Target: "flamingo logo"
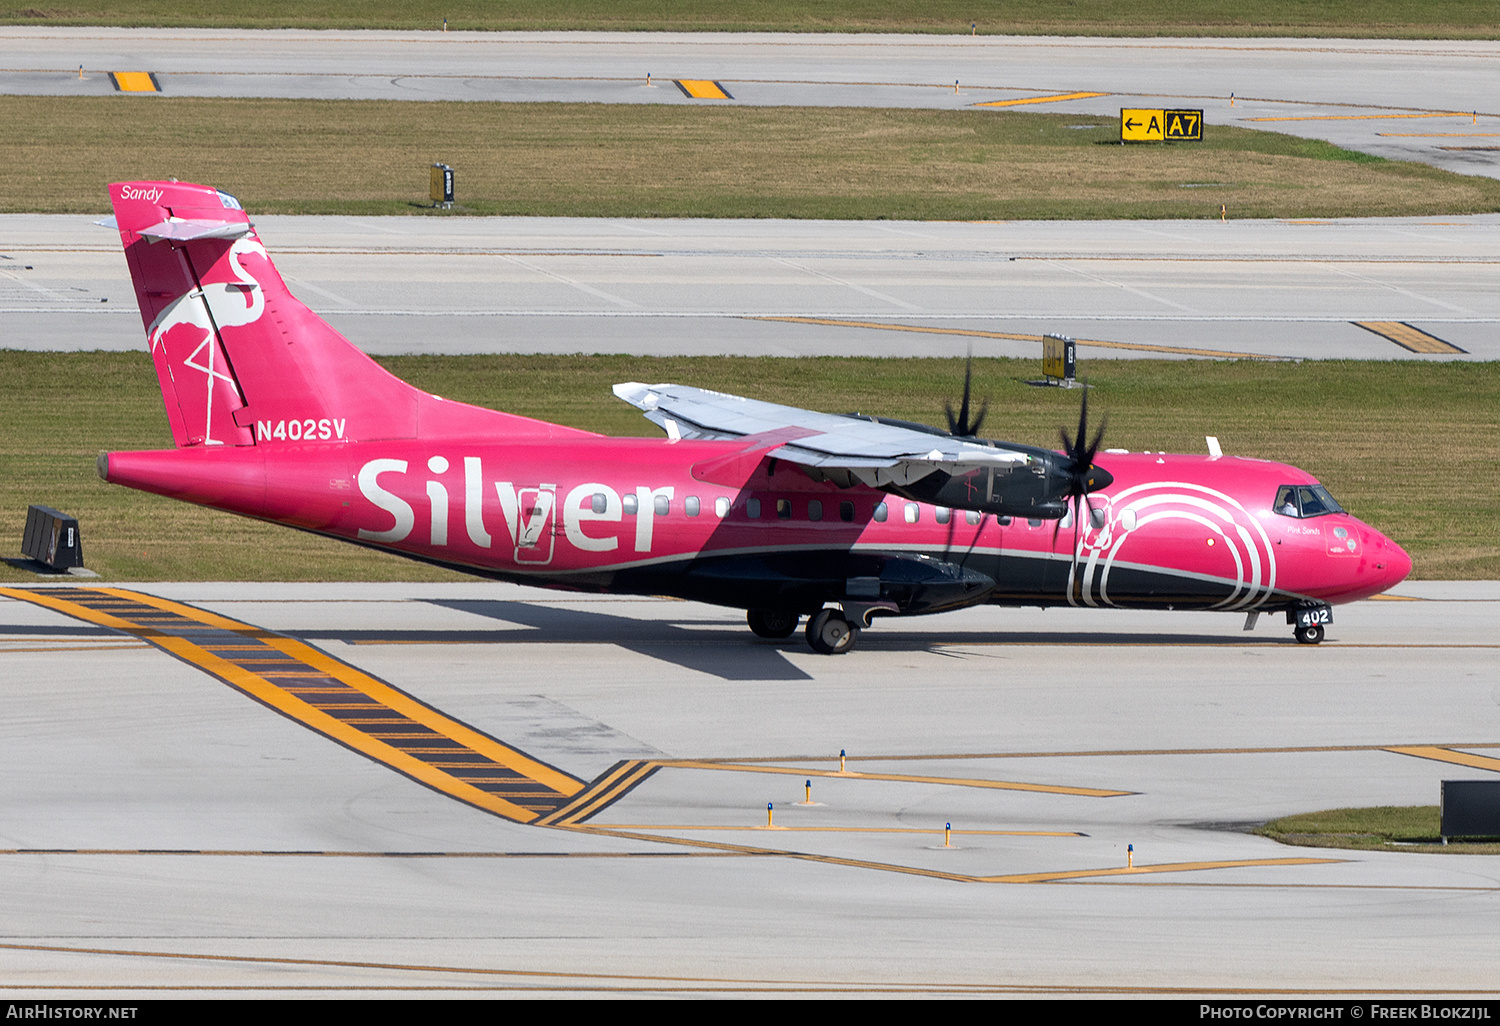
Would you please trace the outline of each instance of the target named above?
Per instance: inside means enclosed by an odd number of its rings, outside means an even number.
[[[223,390],[226,402],[240,399],[237,382],[223,368],[227,363],[219,346],[215,328],[242,327],[257,322],[265,310],[265,299],[260,284],[242,263],[243,258],[252,253],[269,260],[264,247],[251,236],[244,236],[232,243],[225,262],[235,282],[203,282],[201,289],[180,296],[157,315],[147,332],[152,354],[165,345],[165,337],[179,326],[190,325],[202,332],[198,344],[181,362],[183,366],[204,375],[202,385],[204,445],[220,445],[224,441],[213,437],[215,393]],[[189,398],[186,381],[175,381],[181,401]]]

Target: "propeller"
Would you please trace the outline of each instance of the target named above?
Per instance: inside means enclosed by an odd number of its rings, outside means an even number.
[[[988,409],[988,398],[983,401],[977,414],[970,423],[972,366],[972,346],[966,358],[965,377],[962,400],[959,413],[955,416],[951,403],[945,401],[944,406],[949,432],[953,436],[963,438],[972,438],[976,436],[982,425]]]
[[[1114,481],[1109,472],[1093,464],[1107,425],[1107,415],[1101,422],[1092,439],[1086,443],[1088,423],[1088,388],[1085,382],[1076,437],[1070,437],[1066,428],[1061,428],[1059,433],[1067,463],[1061,468],[1067,479],[1064,496],[1072,502],[1074,534],[1070,575],[1070,592],[1074,589],[1077,576],[1078,542],[1082,508],[1086,494],[1105,488]],[[1061,520],[1054,527],[1054,549]]]

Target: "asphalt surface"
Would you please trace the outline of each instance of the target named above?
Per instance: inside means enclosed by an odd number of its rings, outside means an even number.
[[[1337,807],[1436,804],[1440,780],[1487,778],[1497,767],[1496,584],[1406,583],[1391,600],[1340,607],[1323,646],[1297,646],[1278,617],[1245,634],[1240,616],[1087,610],[976,610],[876,625],[847,656],[815,657],[800,640],[758,642],[735,612],[680,602],[563,595],[482,582],[456,585],[153,584],[137,587],[310,645],[582,781],[624,759],[664,763],[597,816],[567,828],[528,826],[472,807],[361,755],[133,636],[0,596],[0,770],[6,782],[0,856],[5,984],[32,999],[112,986],[118,999],[184,985],[197,993],[438,992],[1167,994],[1297,991],[1300,998],[1496,992],[1492,939],[1500,910],[1500,864],[1493,857],[1288,848],[1245,831],[1270,817]]]
[[[0,94],[105,95],[116,90],[110,72],[154,73],[164,95],[484,101],[870,106],[952,109],[983,103],[1027,101],[1021,109],[1116,115],[1124,108],[1202,108],[1207,125],[1235,124],[1320,139],[1393,159],[1418,160],[1463,173],[1500,176],[1500,109],[1494,101],[1500,44],[1492,41],[1261,39],[1110,39],[1057,37],[603,33],[452,33],[0,27]],[[696,99],[674,84],[679,80],[717,81],[728,99]]]
[[[1500,358],[1499,215],[1473,217],[1276,221],[926,223],[845,221],[256,217],[260,233],[292,292],[370,353],[623,353],[643,355],[962,355],[971,344],[980,355],[1040,356],[1039,335],[1055,331],[1083,341],[1079,358],[1178,356],[1443,360]],[[36,350],[140,349],[145,339],[117,236],[81,216],[5,215],[0,217],[0,337],[6,347]]]

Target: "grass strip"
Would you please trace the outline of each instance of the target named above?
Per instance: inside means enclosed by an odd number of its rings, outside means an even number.
[[[1500,507],[1500,363],[1167,361],[1089,360],[1093,413],[1109,415],[1108,447],[1204,453],[1204,435],[1217,435],[1227,453],[1289,462],[1316,474],[1351,512],[1393,537],[1414,556],[1416,578],[1500,579],[1500,520],[1488,513]],[[95,476],[95,457],[102,451],[171,447],[154,370],[146,353],[30,353],[0,350],[0,536],[9,531],[17,555],[27,504],[44,503],[80,517],[87,565],[112,580],[449,580],[457,575],[317,537],[105,484]],[[485,355],[386,357],[379,362],[407,381],[446,397],[611,434],[660,437],[655,428],[610,393],[611,384],[627,380],[680,382],[812,409],[874,413],[934,423],[963,387],[962,359],[780,358]],[[1078,393],[1025,386],[1039,374],[1036,360],[975,359],[975,396],[991,398],[986,436],[1057,447],[1059,426],[1076,425]],[[0,581],[35,580],[31,575],[0,563]]]
[[[1500,854],[1500,842],[1477,840],[1452,841],[1444,846],[1440,836],[1440,810],[1438,806],[1383,807],[1344,808],[1285,817],[1262,825],[1254,832],[1288,845],[1359,850],[1460,854]]]
[[[340,29],[440,29],[446,20],[452,30],[548,30],[969,33],[992,34],[1039,34],[1125,36],[1324,36],[1348,38],[1496,38],[1498,30],[1490,0],[1319,0],[1246,0],[1232,5],[1213,0],[1112,0],[1108,3],[1080,3],[1075,0],[743,0],[730,4],[712,0],[551,0],[545,5],[526,0],[332,0],[313,5],[289,0],[263,0],[253,5],[226,5],[193,0],[118,0],[111,2],[9,2],[0,7],[0,23],[18,24]]]
[[[1233,218],[1467,214],[1500,210],[1500,181],[1346,151],[1325,142],[1241,128],[1210,126],[1203,143],[1119,145],[1117,118],[998,110],[933,110],[542,103],[440,103],[190,98],[126,94],[102,97],[0,97],[0,212],[105,213],[107,182],[174,177],[222,187],[259,214],[433,214],[428,197],[429,165],[438,159],[455,166],[459,214],[630,217],[740,217],[951,220],[1166,218],[1217,218],[1222,203]]]

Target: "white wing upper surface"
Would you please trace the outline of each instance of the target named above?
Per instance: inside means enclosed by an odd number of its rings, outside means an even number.
[[[799,428],[807,433],[766,453],[771,457],[825,470],[846,470],[868,485],[908,484],[938,470],[957,475],[973,469],[1013,468],[1027,465],[1032,458],[1024,452],[860,418],[815,412],[687,386],[631,382],[614,385],[615,395],[640,409],[672,437],[694,439],[731,439]]]

